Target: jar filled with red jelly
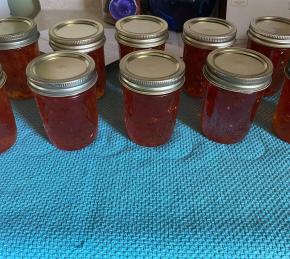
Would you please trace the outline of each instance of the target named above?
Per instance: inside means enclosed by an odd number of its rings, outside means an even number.
[[[6,80],[7,78],[5,73],[2,69],[1,64],[0,66],[0,153],[2,153],[9,149],[15,142],[17,133],[16,125],[11,105],[10,104],[6,91],[5,92]]]
[[[289,143],[290,143],[290,60],[285,70],[285,81],[281,95],[276,110],[274,117],[273,123],[273,127],[274,131],[279,138]]]
[[[184,89],[186,93],[193,97],[202,97],[205,90],[203,72],[203,68],[206,62],[206,58],[211,51],[218,48],[223,48],[232,46],[235,43],[237,28],[231,23],[225,20],[209,17],[204,17],[202,18],[195,18],[188,21],[184,24],[183,34],[184,46],[184,52],[183,56],[186,67],[186,80],[184,85]]]
[[[204,73],[206,85],[205,95],[201,117],[201,125],[202,133],[209,139],[219,143],[227,144],[231,144],[239,142],[243,140],[249,131],[253,122],[256,113],[259,106],[264,92],[270,84],[273,70],[273,66],[270,60],[260,53],[251,50],[240,48],[228,48],[216,50],[210,53],[207,59],[204,69]]]
[[[39,55],[39,49],[38,44],[39,34],[36,23],[32,19],[20,17],[9,17],[11,18],[0,19],[0,64],[2,64],[3,68],[7,75],[6,90],[10,98],[17,99],[24,99],[31,98],[33,95],[28,86],[25,71],[28,63]]]
[[[98,118],[96,103],[96,90],[97,74],[95,68],[95,64],[92,58],[85,54],[64,51],[60,51],[49,54],[45,54],[34,60],[28,65],[27,70],[28,82],[31,89],[34,93],[36,102],[42,119],[45,130],[49,139],[57,148],[69,151],[81,149],[85,147],[93,142],[97,134]]]
[[[251,22],[250,27],[248,31],[248,48],[252,49],[261,53],[268,57],[272,61],[274,69],[273,74],[272,82],[269,88],[265,92],[264,96],[271,96],[278,92],[281,88],[283,84],[284,78],[284,70],[290,58],[290,19],[279,17],[260,17],[255,19]]]
[[[184,78],[185,66],[182,60],[163,51],[153,50],[132,52],[122,59],[120,63],[120,80],[123,86],[123,90],[125,107],[125,125],[129,136],[132,141],[142,146],[153,147],[162,145],[169,141],[173,133],[175,125],[180,96],[181,88],[184,82]]]
[[[97,98],[101,98],[105,92],[106,80],[105,65],[104,46],[106,39],[105,40],[104,28],[102,24],[96,21],[87,19],[75,19],[58,23],[52,27],[49,31],[50,42],[50,46],[55,50],[68,50],[76,52],[83,53],[87,54],[92,57],[95,62],[96,70],[98,74],[97,91]]]
[[[126,55],[134,51],[150,49],[165,50],[165,44],[169,36],[168,31],[168,25],[166,21],[160,18],[152,16],[146,15],[135,15],[126,17],[120,20],[116,24],[116,38],[119,44],[120,58],[122,58]]]

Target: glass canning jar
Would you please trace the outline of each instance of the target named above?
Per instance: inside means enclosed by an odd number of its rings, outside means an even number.
[[[129,53],[134,51],[141,50],[150,49],[165,50],[165,44],[169,36],[168,31],[168,25],[166,21],[160,18],[152,16],[146,15],[135,15],[126,17],[120,20],[116,24],[116,39],[119,44],[120,58],[122,58]]]
[[[264,93],[265,96],[269,96],[273,95],[278,92],[283,84],[284,78],[284,70],[290,58],[290,19],[279,17],[270,17],[260,17],[255,19],[251,22],[250,27],[248,31],[248,48],[252,49],[261,53],[268,57],[272,62],[274,67],[272,84],[270,86]]]
[[[188,21],[184,24],[183,34],[184,50],[183,58],[186,65],[186,80],[184,85],[184,89],[186,93],[193,97],[202,97],[205,91],[203,75],[203,66],[205,65],[208,54],[213,50],[219,48],[231,47],[235,43],[237,28],[231,23],[225,20],[209,17],[204,17],[202,18],[195,18]]]
[[[273,68],[271,61],[263,55],[255,51],[241,48],[228,48],[226,49],[219,49],[214,51],[209,54],[204,70],[204,74],[206,79],[206,89],[201,118],[201,124],[202,132],[207,138],[220,143],[227,144],[236,143],[242,141],[249,131],[260,103],[264,90],[270,85]]]
[[[45,130],[50,141],[58,148],[64,150],[77,150],[85,147],[93,142],[97,134],[98,116],[96,105],[96,90],[97,74],[95,68],[95,64],[92,58],[85,54],[62,51],[49,54],[43,55],[31,62],[27,68],[28,83],[35,95],[35,99],[38,106]]]
[[[17,132],[16,125],[13,113],[7,94],[5,90],[6,80],[7,78],[5,73],[2,69],[1,64],[0,67],[0,153],[2,153],[9,149],[15,142],[16,140],[16,136]]]
[[[120,80],[123,86],[125,109],[125,123],[128,134],[131,140],[140,145],[150,147],[158,146],[166,143],[171,137],[175,126],[181,88],[184,82],[184,76],[185,64],[177,57],[175,57],[163,51],[153,50],[146,50],[131,53],[121,60],[120,65]]]
[[[290,60],[285,70],[285,82],[283,88],[278,105],[277,106],[273,122],[273,127],[274,131],[279,138],[289,143],[290,143]]]
[[[27,80],[25,72],[27,64],[36,57],[39,56],[39,49],[38,44],[39,34],[36,23],[32,19],[20,17],[9,17],[11,18],[0,19],[0,64],[2,64],[3,68],[7,75],[6,90],[10,98],[17,99],[23,99],[30,98],[33,96],[27,84]]]
[[[106,40],[104,32],[104,28],[102,24],[96,21],[87,19],[75,19],[61,22],[51,27],[49,31],[50,45],[54,50],[68,50],[81,53],[85,53],[92,57],[95,62],[96,70],[98,74],[97,91],[97,99],[103,96],[105,92],[106,80],[105,66],[104,45]]]

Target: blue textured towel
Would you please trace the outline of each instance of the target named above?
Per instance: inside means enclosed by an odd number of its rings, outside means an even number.
[[[21,101],[13,103],[18,129],[17,143],[7,152],[0,156],[0,258],[104,258],[141,257],[181,258],[290,258],[289,190],[290,146],[275,137],[271,131],[272,116],[275,108],[275,98],[264,100],[258,114],[254,125],[246,139],[238,145],[220,145],[208,140],[200,134],[199,127],[200,102],[183,95],[174,137],[167,145],[157,148],[143,148],[134,144],[127,138],[124,128],[122,114],[123,108],[121,90],[119,85],[117,64],[113,64],[108,67],[108,83],[106,96],[98,103],[100,117],[98,137],[93,144],[81,151],[75,152],[65,152],[57,150],[46,139],[38,113],[33,101]]]

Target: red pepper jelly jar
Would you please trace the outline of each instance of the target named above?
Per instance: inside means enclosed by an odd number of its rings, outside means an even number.
[[[134,51],[141,50],[150,49],[165,50],[165,44],[169,36],[168,31],[168,25],[166,21],[160,18],[152,16],[146,15],[135,15],[126,17],[120,20],[116,24],[116,39],[119,44],[120,58],[122,58],[126,55]]]
[[[16,140],[16,136],[17,132],[16,125],[13,113],[6,91],[5,92],[6,75],[2,69],[1,64],[0,67],[0,153],[4,152],[8,149],[14,144]]]
[[[123,86],[124,99],[125,105],[125,123],[128,134],[131,140],[140,145],[150,147],[158,146],[167,143],[172,135],[175,126],[178,106],[179,106],[180,90],[184,82],[184,76],[185,66],[183,62],[178,58],[161,51],[155,50],[148,50],[144,51],[139,51],[129,54],[122,59],[120,63],[120,80]]]
[[[96,68],[98,74],[97,91],[97,98],[101,98],[105,92],[106,80],[105,65],[104,46],[106,39],[104,33],[104,28],[102,24],[96,21],[87,19],[75,19],[58,23],[52,27],[49,31],[50,42],[50,46],[55,50],[68,50],[76,52],[88,54],[90,56],[94,59]]]
[[[95,64],[92,58],[85,54],[76,53],[64,51],[61,51],[50,54],[43,55],[34,60],[28,65],[27,70],[28,82],[31,89],[35,94],[35,99],[38,106],[45,130],[49,139],[57,148],[70,151],[80,149],[85,147],[93,142],[97,133],[98,117],[96,105],[96,88],[97,74],[95,68]]]
[[[231,144],[239,142],[243,140],[250,129],[265,89],[270,85],[273,68],[271,61],[263,55],[257,52],[251,50],[240,48],[229,48],[225,49],[219,49],[214,51],[209,54],[204,70],[207,89],[205,93],[201,121],[202,132],[207,138],[220,143],[227,144]]]
[[[284,85],[280,99],[276,109],[275,116],[274,114],[273,127],[274,131],[279,138],[289,143],[290,143],[290,60],[285,70],[285,73],[286,77]]]
[[[0,19],[0,63],[2,64],[3,68],[7,75],[6,90],[10,98],[17,99],[22,99],[31,98],[33,95],[28,86],[25,71],[29,62],[39,55],[39,49],[38,44],[39,34],[36,23],[32,20],[28,18],[18,17],[11,17],[4,19]]]
[[[287,63],[290,58],[290,19],[283,18],[279,17],[261,17],[257,18],[251,22],[250,27],[248,31],[248,48],[252,49],[261,53],[268,57],[272,61],[274,68],[273,74],[272,83],[269,88],[265,91],[264,95],[269,96],[273,95],[278,92],[283,84],[284,78],[284,70]]]
[[[202,97],[205,91],[203,73],[203,68],[206,62],[206,58],[211,51],[218,48],[223,48],[232,46],[236,38],[236,27],[228,21],[216,18],[205,17],[203,18],[195,18],[188,21],[184,24],[183,34],[184,46],[184,61],[186,65],[186,71],[185,75],[186,79],[184,86],[184,89],[186,93],[193,97]]]

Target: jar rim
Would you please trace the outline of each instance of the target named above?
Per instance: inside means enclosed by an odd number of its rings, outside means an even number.
[[[203,70],[204,75],[207,80],[220,88],[230,91],[248,94],[265,90],[271,83],[272,79],[273,67],[272,62],[267,57],[262,54],[252,50],[241,48],[233,48],[219,49],[213,51],[209,54]],[[238,71],[243,71],[243,73],[237,72]]]
[[[27,46],[34,43],[39,40],[40,34],[35,21],[29,18],[23,17],[7,17],[9,18],[0,19],[0,50],[6,50],[20,48]],[[3,27],[3,31],[1,31],[1,24],[7,23]],[[11,30],[7,34],[7,28]]]
[[[157,50],[146,50],[142,51],[138,51],[130,53],[123,58],[120,63],[120,80],[122,84],[130,90],[145,95],[159,95],[168,94],[177,91],[183,86],[185,79],[185,64],[180,58],[166,52]]]
[[[189,20],[184,24],[183,28],[183,32],[182,36],[185,43],[203,48],[211,49],[228,47],[233,45],[236,39],[236,35],[237,31],[236,26],[230,22],[219,18],[207,17],[200,17],[198,18],[194,18]]]
[[[271,47],[278,48],[290,48],[290,33],[285,31],[287,26],[290,32],[290,19],[282,17],[274,16],[263,16],[254,19],[251,21],[249,29],[247,34],[250,39],[260,44]],[[271,29],[265,29],[272,23]],[[282,29],[282,24],[284,26]],[[280,23],[280,27],[278,26]]]
[[[85,53],[95,50],[104,46],[106,39],[103,25],[99,22],[94,20],[88,19],[72,19],[57,23],[49,29],[49,43],[51,47],[55,50],[73,50]],[[77,33],[82,34],[82,37],[74,35]]]
[[[32,91],[40,95],[52,97],[65,97],[77,95],[91,88],[97,82],[97,74],[94,61],[90,56],[80,53],[68,51],[58,51],[56,52],[42,55],[36,58],[29,63],[26,70],[28,85]]]
[[[115,29],[116,27],[116,32],[115,37],[118,42],[126,46],[138,48],[146,48],[155,47],[164,44],[167,40],[169,36],[168,29],[168,25],[166,21],[161,18],[149,15],[134,15],[132,16],[128,16],[123,18],[116,22]],[[144,28],[144,31],[140,30],[140,28]]]

